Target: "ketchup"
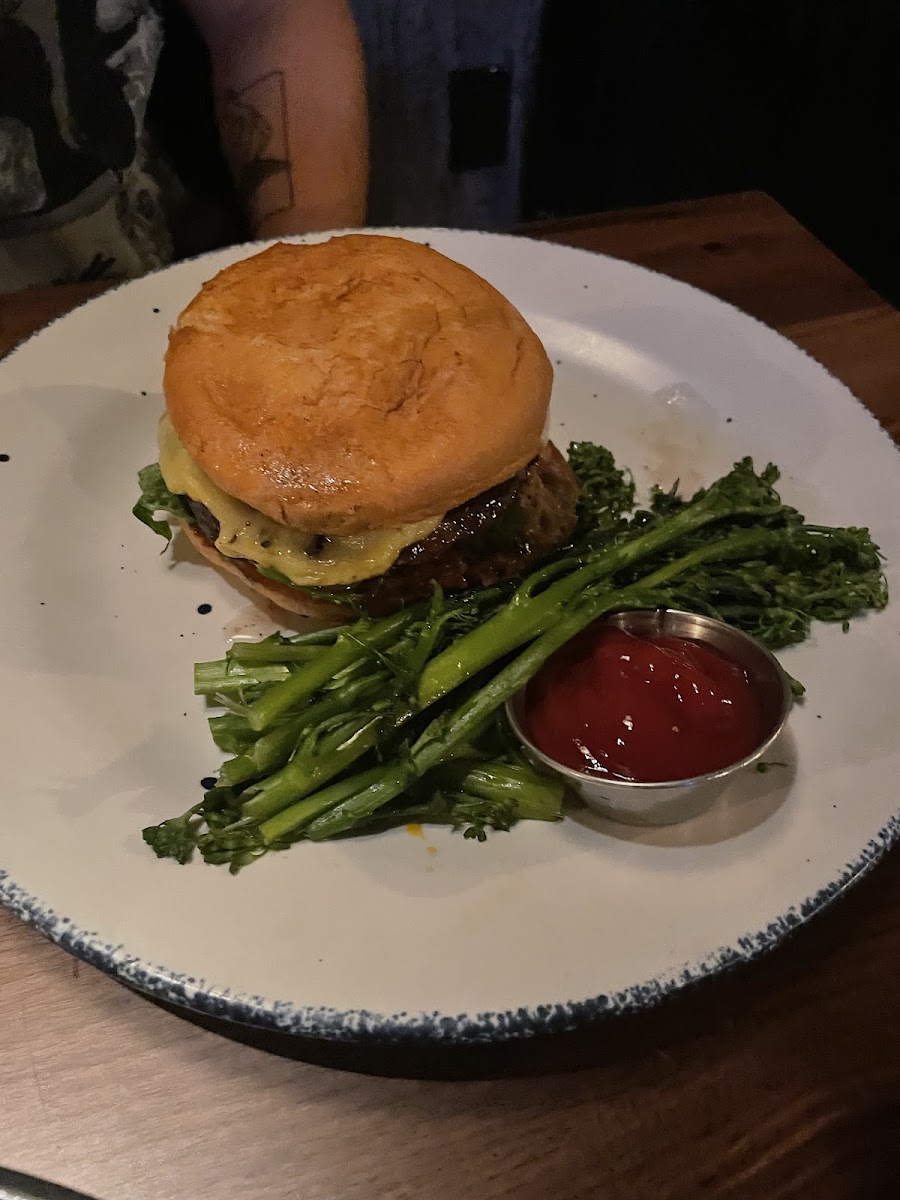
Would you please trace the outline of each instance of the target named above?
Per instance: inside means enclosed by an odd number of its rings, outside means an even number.
[[[676,637],[640,637],[601,622],[589,627],[551,657],[526,687],[521,712],[523,728],[532,741],[549,759],[588,774],[651,783],[695,777],[731,765],[753,752],[763,739],[761,704],[743,669],[707,644]]]

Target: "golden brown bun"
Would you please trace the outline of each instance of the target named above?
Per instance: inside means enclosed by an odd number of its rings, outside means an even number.
[[[394,237],[361,234],[334,237],[318,245],[277,244],[218,273],[186,308],[170,335],[163,380],[167,406],[175,431],[195,461],[224,490],[281,523],[321,533],[343,535],[435,517],[515,474],[539,452],[549,404],[553,371],[541,342],[516,309],[495,289],[470,270],[423,245]]]
[[[355,613],[346,606],[319,601],[309,594],[260,575],[248,560],[230,559],[220,553],[212,543],[198,530],[187,522],[178,521],[181,530],[202,557],[222,572],[240,581],[253,592],[262,596],[279,609],[305,617],[328,622],[332,625],[342,624],[355,619]]]

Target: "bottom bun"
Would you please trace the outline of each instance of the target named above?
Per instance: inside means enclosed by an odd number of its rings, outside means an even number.
[[[231,559],[221,554],[215,546],[194,526],[184,521],[177,521],[183,533],[201,556],[213,566],[230,577],[239,580],[253,592],[261,596],[281,610],[334,625],[346,623],[355,619],[357,615],[346,606],[320,601],[305,591],[266,578],[259,573],[249,561],[242,559]]]

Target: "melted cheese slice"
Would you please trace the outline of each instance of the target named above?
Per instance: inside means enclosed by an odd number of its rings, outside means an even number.
[[[165,414],[158,426],[159,466],[166,485],[173,493],[187,496],[205,506],[219,522],[220,531],[215,546],[224,556],[249,560],[260,567],[276,570],[292,583],[301,586],[326,586],[352,583],[384,573],[391,567],[403,549],[429,535],[441,521],[439,517],[416,523],[343,537],[327,537],[322,545],[318,535],[281,525],[223,491],[198,467],[178,438],[168,418]]]

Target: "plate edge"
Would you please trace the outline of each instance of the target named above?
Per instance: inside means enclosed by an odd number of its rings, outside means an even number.
[[[142,994],[213,1018],[274,1032],[327,1041],[459,1045],[520,1040],[576,1031],[608,1018],[655,1008],[667,998],[756,960],[782,944],[787,938],[865,877],[900,840],[900,811],[867,842],[856,859],[847,864],[837,877],[805,900],[785,911],[764,929],[740,936],[732,947],[721,947],[704,958],[619,992],[570,1001],[552,1001],[514,1010],[458,1014],[401,1012],[390,1014],[299,1006],[289,1001],[272,1001],[259,996],[234,994],[217,986],[129,956],[123,947],[103,943],[96,933],[79,929],[67,918],[61,917],[12,881],[6,871],[0,868],[0,904],[62,949]]]

